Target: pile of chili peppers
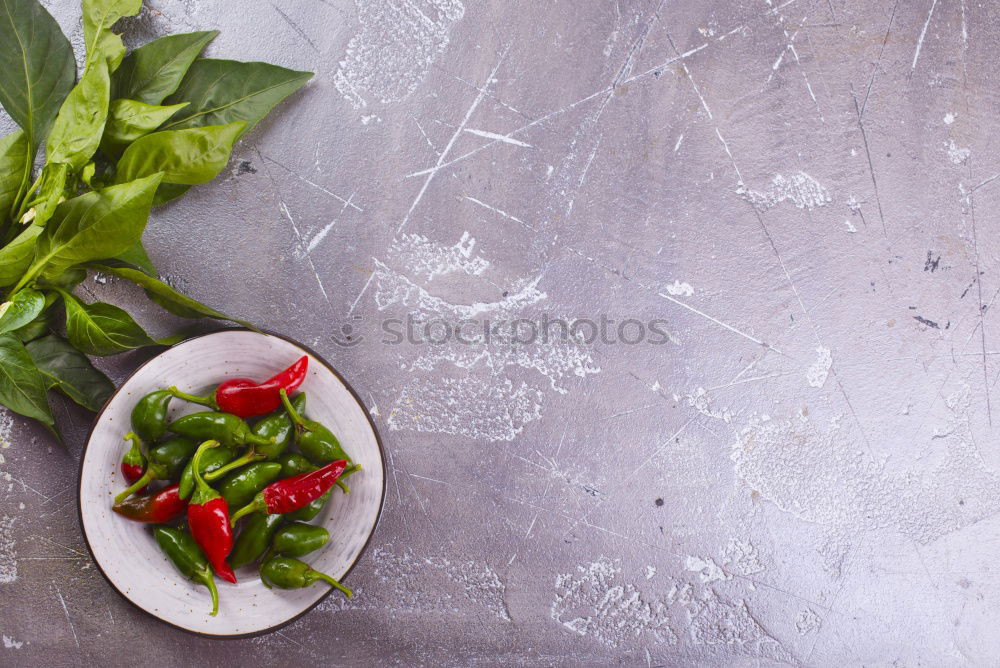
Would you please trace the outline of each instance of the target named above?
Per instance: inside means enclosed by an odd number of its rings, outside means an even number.
[[[306,379],[309,356],[304,356],[284,371],[260,384],[244,378],[225,381],[206,397],[187,394],[173,387],[143,396],[131,412],[131,432],[124,437],[130,446],[121,459],[121,473],[131,485],[114,499],[113,511],[127,519],[153,525],[153,539],[182,575],[210,589],[213,616],[218,612],[219,599],[214,577],[236,584],[235,570],[257,564],[259,575],[266,586],[295,590],[321,581],[351,597],[350,590],[330,576],[314,570],[298,559],[323,547],[331,538],[326,528],[309,524],[330,500],[335,485],[346,493],[350,491],[344,479],[358,470],[329,428],[305,417],[306,393],[292,395]],[[209,408],[171,420],[170,404],[175,399]],[[245,418],[260,417],[251,427]]]

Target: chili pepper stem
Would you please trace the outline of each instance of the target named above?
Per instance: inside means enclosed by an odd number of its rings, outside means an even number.
[[[316,579],[326,582],[336,589],[340,591],[349,599],[353,598],[352,590],[348,588],[332,577],[323,573],[314,570],[311,575]]]
[[[236,511],[230,518],[230,523],[232,527],[235,527],[238,520],[251,513],[263,509],[264,505],[263,497],[259,494],[250,503]]]
[[[196,396],[181,392],[176,386],[171,386],[168,390],[173,397],[192,403],[208,407],[214,410],[218,410],[218,406],[213,395],[205,397]]]
[[[345,470],[335,484],[342,489],[345,494],[350,494],[350,487],[343,481],[343,479],[354,473],[358,472],[362,468],[360,464],[353,464]]]
[[[295,424],[297,429],[305,429],[305,421],[298,413],[289,400],[286,390],[283,387],[279,392],[281,400],[289,416]]]
[[[266,458],[266,456],[256,452],[252,447],[247,453],[215,470],[203,474],[205,481],[213,481],[220,478],[233,470],[244,466],[250,463]]]
[[[192,497],[191,503],[198,505],[195,501],[195,496],[199,494],[204,495],[213,495],[214,492],[204,479],[199,469],[202,454],[209,449],[215,448],[220,446],[220,442],[213,440],[209,440],[202,443],[197,450],[192,460],[192,470],[196,486],[196,490]],[[204,501],[199,502],[204,504]]]
[[[114,498],[114,503],[119,504],[155,480],[150,471],[147,470],[140,478],[124,491]]]
[[[212,610],[209,614],[212,616],[217,616],[219,605],[219,597],[213,574],[209,571],[200,578],[200,580],[209,590],[212,601]]]
[[[130,450],[138,450],[141,454],[141,438],[134,432],[130,432],[124,435],[123,440],[131,443],[131,446]]]

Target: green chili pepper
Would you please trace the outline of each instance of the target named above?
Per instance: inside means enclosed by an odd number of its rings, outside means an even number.
[[[316,470],[316,467],[307,459],[303,455],[296,453],[286,453],[277,460],[282,466],[282,477],[285,478],[291,477]]]
[[[345,459],[349,464],[353,462],[342,448],[336,436],[327,428],[318,422],[304,419],[296,410],[287,398],[287,393],[281,390],[280,394],[284,405],[295,426],[295,441],[301,452],[314,464],[322,464]]]
[[[175,433],[197,441],[212,440],[217,440],[225,447],[248,445],[272,445],[274,440],[255,435],[245,421],[232,414],[210,411],[205,411],[184,416],[170,423],[167,428]]]
[[[262,513],[254,513],[247,520],[235,543],[233,550],[229,558],[230,565],[234,568],[240,568],[256,561],[267,551],[275,533],[285,521],[285,517],[281,515],[270,515]]]
[[[153,443],[159,440],[166,431],[168,419],[168,411],[169,403],[173,396],[168,390],[159,390],[145,395],[137,402],[132,411],[131,416],[132,430],[148,443]]]
[[[240,508],[249,503],[257,493],[270,483],[277,479],[281,472],[281,465],[275,462],[259,462],[248,466],[227,476],[218,489],[230,508]]]
[[[326,582],[343,593],[348,599],[353,597],[351,590],[330,576],[312,569],[305,563],[293,558],[276,556],[266,561],[261,568],[260,573],[265,584],[269,583],[283,589],[297,589],[307,587],[317,581]]]
[[[301,522],[293,522],[279,530],[275,535],[272,543],[272,547],[275,553],[291,557],[299,557],[310,553],[322,547],[329,541],[330,535],[328,530],[323,527],[308,524]]]
[[[161,526],[154,529],[153,533],[156,541],[161,549],[172,562],[180,573],[195,582],[202,584],[208,588],[211,595],[213,607],[210,616],[217,616],[219,599],[211,568],[207,559],[192,536],[186,533],[176,529]]]
[[[146,470],[141,477],[122,493],[115,497],[114,503],[120,503],[133,494],[155,480],[170,480],[178,477],[197,448],[197,444],[184,438],[174,437],[150,449],[148,454]]]
[[[277,412],[258,421],[253,428],[254,434],[261,437],[274,439],[274,444],[260,446],[256,449],[265,455],[268,460],[277,460],[291,443],[294,435],[293,422],[284,409]],[[305,409],[306,399],[305,393],[299,393],[292,401],[292,405],[301,413]]]
[[[210,476],[233,460],[235,453],[233,449],[228,447],[218,447],[204,451],[199,464],[199,473],[203,474],[208,481]],[[196,485],[192,459],[186,462],[180,477],[179,494],[182,499],[189,498]]]
[[[315,500],[298,510],[283,516],[286,520],[307,522],[313,519],[319,514],[331,497],[332,493],[332,488]]]

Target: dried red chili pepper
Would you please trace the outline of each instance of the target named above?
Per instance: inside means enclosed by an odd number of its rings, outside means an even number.
[[[187,506],[187,501],[180,498],[178,491],[179,485],[173,484],[156,493],[143,496],[135,496],[113,506],[115,512],[131,520],[152,524],[160,524],[169,522],[182,516]]]
[[[197,450],[193,459],[196,488],[192,495],[188,505],[188,524],[192,535],[205,554],[214,571],[225,580],[234,584],[237,580],[232,569],[225,560],[231,551],[233,544],[233,536],[228,514],[228,506],[225,500],[205,482],[199,471],[200,458],[204,451],[220,446],[219,441],[206,441]]]
[[[220,384],[216,390],[214,398],[219,410],[245,418],[265,415],[277,409],[281,404],[279,392],[282,388],[289,394],[293,393],[305,380],[308,368],[309,356],[302,356],[299,360],[283,371],[271,378],[259,384],[249,379],[242,378],[232,379]]]
[[[237,520],[250,513],[260,511],[270,514],[285,514],[293,512],[307,505],[327,492],[344,472],[347,466],[346,460],[338,460],[314,471],[305,473],[270,484],[255,496],[253,501],[236,512],[231,518],[231,523],[234,527]],[[352,472],[361,468],[356,464],[351,467]]]
[[[131,441],[131,448],[123,455],[120,466],[120,469],[127,482],[134,483],[142,477],[146,467],[146,459],[141,450],[141,439],[136,433],[130,432],[124,436],[124,440]],[[137,491],[140,493],[146,489],[145,487]]]

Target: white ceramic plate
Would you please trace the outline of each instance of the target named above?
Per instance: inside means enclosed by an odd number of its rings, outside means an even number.
[[[82,458],[79,494],[82,530],[96,563],[113,588],[144,611],[178,628],[211,636],[243,636],[273,630],[305,613],[331,592],[327,586],[318,583],[304,590],[265,589],[252,566],[237,571],[238,586],[216,579],[221,599],[217,617],[208,616],[211,606],[207,589],[183,578],[158,548],[148,526],[121,518],[111,510],[112,497],[127,486],[118,466],[125,447],[122,436],[130,430],[130,413],[136,401],[149,392],[175,385],[188,393],[205,394],[224,379],[235,377],[267,379],[306,353],[310,356],[308,377],[300,389],[307,393],[307,415],[331,428],[362,471],[350,477],[350,494],[335,493],[322,513],[312,522],[328,528],[332,540],[321,550],[304,558],[312,567],[342,580],[361,556],[379,520],[385,493],[384,460],[380,440],[367,412],[354,392],[325,361],[300,345],[280,337],[243,330],[225,330],[184,341],[145,363],[125,382],[97,416]],[[170,406],[176,415],[205,409],[175,399]]]

